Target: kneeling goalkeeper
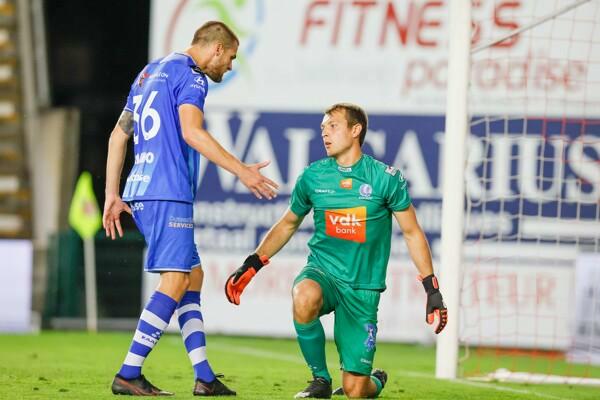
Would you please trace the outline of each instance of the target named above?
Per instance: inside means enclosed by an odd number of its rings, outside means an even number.
[[[339,102],[326,111],[321,125],[322,137],[328,157],[313,163],[298,178],[290,200],[290,207],[279,221],[272,227],[256,250],[227,280],[225,289],[228,301],[239,305],[242,292],[253,277],[289,240],[310,210],[314,211],[314,234],[308,244],[310,250],[307,264],[295,280],[293,290],[293,317],[299,345],[313,376],[309,386],[297,394],[295,398],[330,398],[332,394],[331,377],[326,365],[325,352],[325,335],[319,316],[335,312],[334,335],[342,370],[342,387],[333,392],[351,397],[377,397],[387,381],[387,374],[381,370],[372,370],[376,347],[377,313],[380,295],[385,289],[385,277],[390,251],[392,214],[398,222],[427,294],[426,320],[430,325],[438,315],[437,334],[443,330],[447,321],[447,312],[434,275],[428,242],[418,223],[407,189],[407,183],[400,171],[362,153],[361,149],[367,130],[367,115],[359,106]]]

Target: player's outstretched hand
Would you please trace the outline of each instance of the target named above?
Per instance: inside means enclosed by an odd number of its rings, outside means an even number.
[[[116,237],[116,232],[118,232],[120,238],[124,235],[120,221],[120,214],[123,212],[132,213],[130,208],[119,196],[111,195],[107,195],[104,206],[104,209],[102,221],[107,237],[111,237],[114,241]]]
[[[424,287],[427,294],[426,313],[426,321],[429,325],[433,324],[436,316],[438,317],[438,324],[434,333],[438,334],[443,330],[447,323],[448,318],[447,309],[443,301],[443,299],[439,289],[437,278],[432,274],[425,277],[419,277]]]
[[[269,263],[268,257],[264,256],[259,256],[254,253],[246,258],[241,267],[240,267],[232,274],[228,278],[225,287],[225,293],[228,300],[235,305],[239,305],[242,292],[256,274],[261,268]]]
[[[257,198],[262,199],[263,196],[270,200],[277,196],[276,190],[279,188],[278,184],[262,175],[259,170],[270,164],[270,161],[264,161],[260,163],[245,165],[244,170],[239,175],[240,180]]]

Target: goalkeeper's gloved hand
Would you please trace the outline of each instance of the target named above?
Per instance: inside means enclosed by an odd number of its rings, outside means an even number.
[[[225,293],[228,301],[236,305],[240,305],[240,296],[245,288],[260,269],[269,263],[268,257],[264,256],[259,256],[254,253],[246,258],[241,267],[240,267],[232,274],[227,279],[225,287]]]
[[[438,334],[443,330],[447,323],[448,318],[447,309],[443,301],[443,299],[439,289],[437,278],[432,274],[424,277],[419,276],[427,294],[426,313],[426,322],[431,325],[434,321],[436,315],[438,316],[439,322],[434,333]]]

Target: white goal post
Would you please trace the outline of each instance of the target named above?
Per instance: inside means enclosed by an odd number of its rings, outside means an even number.
[[[458,362],[459,305],[464,217],[464,197],[465,183],[463,178],[466,155],[466,145],[468,130],[467,100],[470,65],[471,31],[471,0],[454,0],[449,2],[450,13],[449,24],[449,42],[447,104],[445,131],[446,137],[443,156],[443,169],[441,249],[440,256],[442,268],[439,278],[448,312],[449,321],[444,332],[437,338],[436,365],[436,377],[448,379],[456,378]]]

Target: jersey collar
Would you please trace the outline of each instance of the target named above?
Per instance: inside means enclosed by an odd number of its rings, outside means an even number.
[[[358,167],[361,163],[364,157],[364,152],[360,157],[353,165],[349,166],[343,166],[339,165],[335,159],[336,158],[332,158],[332,160],[338,171],[342,173],[350,173]]]
[[[202,71],[197,65],[193,59],[190,55],[184,52],[175,52],[175,53],[186,57],[188,61],[188,66],[193,67],[191,68],[195,70],[198,72],[202,72]]]

